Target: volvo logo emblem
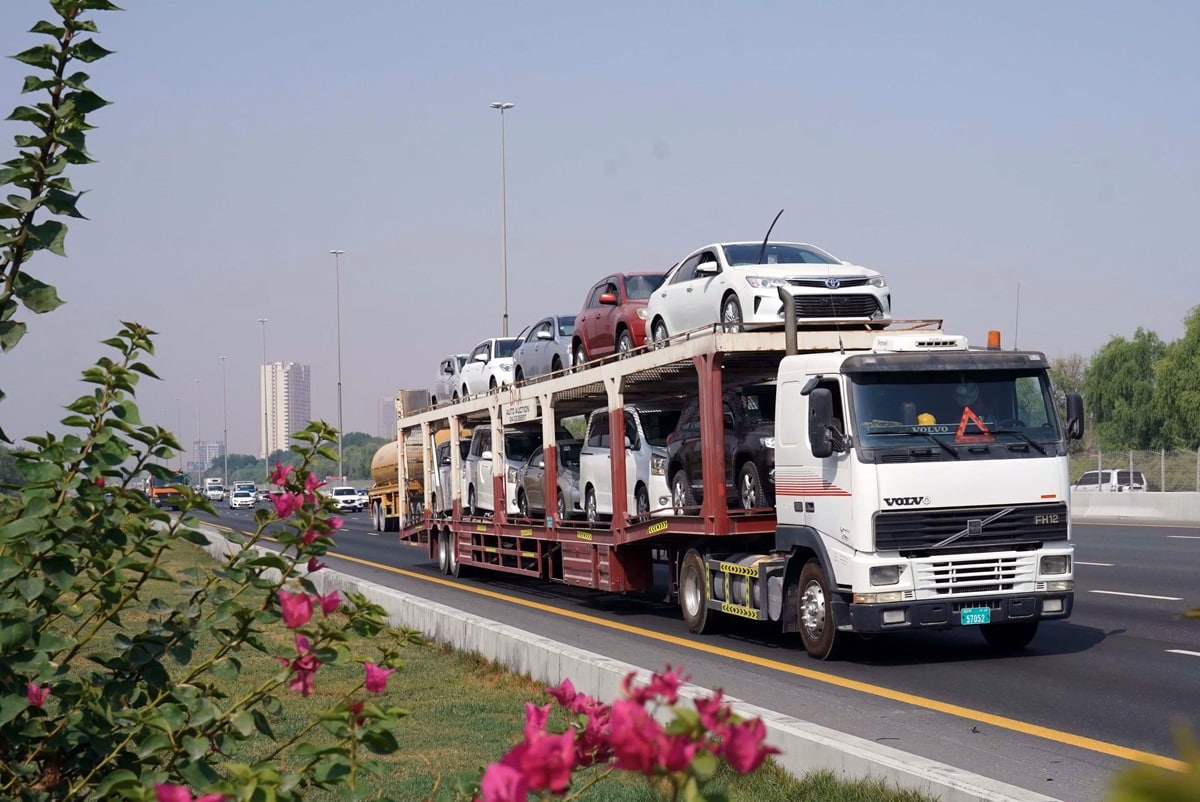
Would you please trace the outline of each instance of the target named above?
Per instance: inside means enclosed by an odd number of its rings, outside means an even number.
[[[834,277],[830,277],[825,280],[825,286],[829,289],[834,290],[839,288],[841,283],[839,278]]]

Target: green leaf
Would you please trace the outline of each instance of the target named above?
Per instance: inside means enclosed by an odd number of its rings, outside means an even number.
[[[14,621],[0,626],[0,652],[10,651],[15,647],[25,645],[30,638],[32,633],[31,625],[25,621]]]
[[[24,322],[10,321],[0,321],[0,351],[7,352],[13,349],[23,337],[27,330],[27,326]]]
[[[39,127],[45,127],[49,120],[48,115],[44,112],[38,109],[27,106],[21,106],[16,108],[13,112],[9,114],[6,120],[13,121],[29,122]]]
[[[58,297],[55,288],[31,277],[27,273],[19,272],[14,287],[14,295],[31,311],[38,314],[52,311],[62,305],[63,301]]]
[[[57,255],[64,257],[66,256],[64,245],[67,228],[61,221],[53,220],[49,220],[29,227],[30,236],[44,248]]]
[[[114,52],[106,49],[98,44],[92,39],[85,39],[71,47],[69,55],[78,60],[87,63],[96,61]]]
[[[33,67],[42,69],[53,70],[55,66],[55,62],[56,50],[49,45],[40,45],[17,54],[13,58],[21,62]]]
[[[97,798],[105,798],[114,790],[136,787],[139,783],[139,779],[131,770],[119,769],[105,776],[96,787],[95,794]]]
[[[82,90],[67,95],[66,100],[73,102],[77,112],[84,114],[93,112],[110,104],[109,102],[95,93],[89,90]]]
[[[13,542],[41,528],[43,524],[43,520],[32,518],[21,518],[0,527],[0,544],[5,544]]]
[[[255,730],[254,718],[250,712],[251,711],[243,710],[233,716],[230,721],[231,725],[236,732],[244,738],[250,736]]]
[[[62,215],[82,219],[87,219],[75,208],[82,193],[72,193],[57,189],[51,189],[46,193],[45,208],[50,212],[57,215]]]
[[[46,34],[56,38],[62,37],[66,32],[65,28],[53,24],[47,21],[43,20],[36,23],[29,31],[29,33],[40,34]]]
[[[25,76],[22,88],[22,93],[28,93],[48,89],[54,86],[53,80],[42,78],[38,76]]]
[[[17,695],[7,695],[0,698],[0,728],[7,724],[15,718],[28,707],[28,702],[26,697]]]
[[[691,770],[696,777],[702,782],[706,782],[712,779],[715,775],[719,767],[719,762],[716,756],[706,751],[701,751],[696,754],[691,766]]]

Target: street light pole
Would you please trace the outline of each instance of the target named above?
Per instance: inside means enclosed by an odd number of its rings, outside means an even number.
[[[223,355],[219,357],[222,367],[222,389],[223,411],[223,434],[222,449],[224,461],[223,466],[223,486],[228,488],[228,461],[227,398],[226,369],[226,361],[228,357]]]
[[[270,436],[268,411],[269,407],[267,395],[267,349],[266,328],[267,318],[256,319],[262,325],[262,366],[260,373],[264,422],[263,427],[263,439],[264,463],[267,475],[271,475],[268,461],[270,454]]]
[[[200,389],[200,380],[196,378],[194,379],[196,394],[196,410],[197,432],[193,457],[193,461],[197,463],[201,463],[199,451],[201,447],[201,412]],[[203,487],[204,467],[202,467],[198,478],[197,485]]]
[[[334,249],[329,252],[335,256],[335,289],[337,337],[337,384],[338,406],[338,468],[339,484],[344,482],[343,458],[342,377],[341,373],[340,308],[340,256],[345,253],[343,249]]]
[[[183,439],[182,428],[181,398],[177,395],[175,399],[177,403],[177,426],[178,436]],[[182,443],[179,451],[177,468],[179,473],[183,474],[183,452]]]
[[[492,102],[489,107],[500,111],[501,130],[502,201],[502,253],[503,275],[503,302],[502,335],[506,338],[509,334],[508,315],[507,223],[506,206],[506,172],[504,111],[513,108],[515,104],[508,102]]]

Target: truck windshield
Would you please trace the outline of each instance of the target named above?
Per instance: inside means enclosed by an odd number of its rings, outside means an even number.
[[[859,373],[850,376],[855,440],[861,450],[928,448],[933,437],[941,448],[937,452],[945,459],[958,458],[961,446],[973,446],[971,454],[989,456],[1042,456],[1055,450],[1046,448],[1060,442],[1061,436],[1046,373],[1038,369],[942,371]],[[977,448],[991,444],[1002,447],[994,449]],[[1017,443],[1019,448],[1006,448]]]

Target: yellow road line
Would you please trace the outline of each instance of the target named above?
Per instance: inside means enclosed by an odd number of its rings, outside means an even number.
[[[850,679],[840,677],[782,662],[747,654],[722,647],[643,629],[634,626],[511,596],[459,582],[378,563],[351,556],[329,552],[326,556],[426,582],[525,607],[688,649],[745,663],[937,712],[1060,743],[1118,758],[1181,772],[1188,768],[1183,761],[1067,732]]]

